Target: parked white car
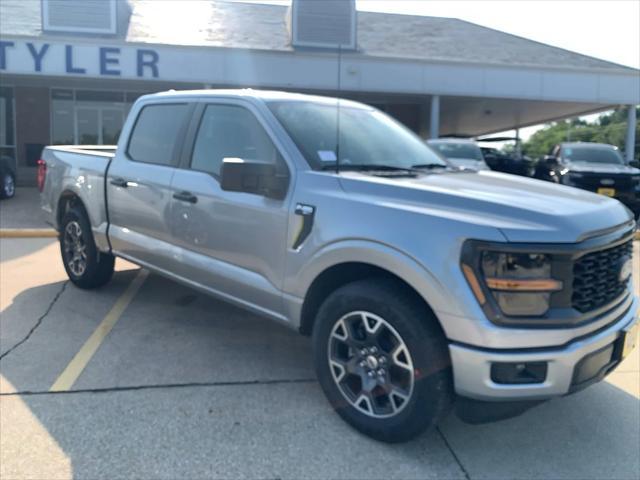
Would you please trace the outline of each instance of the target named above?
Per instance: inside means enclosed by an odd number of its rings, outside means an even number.
[[[489,166],[485,162],[481,149],[475,141],[467,139],[453,138],[428,139],[427,144],[443,156],[453,165],[458,167],[469,168],[477,170],[490,170]]]

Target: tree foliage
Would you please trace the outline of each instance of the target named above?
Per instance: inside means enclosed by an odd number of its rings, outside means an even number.
[[[549,153],[553,146],[561,142],[570,141],[596,142],[610,144],[616,146],[624,152],[627,126],[627,108],[618,108],[609,113],[601,115],[594,123],[588,123],[579,119],[565,120],[548,124],[542,129],[534,133],[523,145],[523,152],[533,158],[539,158]],[[640,160],[640,122],[636,122],[636,137],[635,158]],[[637,118],[640,118],[640,107],[636,107]]]

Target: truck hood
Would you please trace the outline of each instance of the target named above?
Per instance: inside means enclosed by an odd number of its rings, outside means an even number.
[[[348,194],[365,196],[361,200],[388,208],[396,208],[466,223],[498,228],[509,242],[538,242],[571,243],[577,242],[596,232],[629,222],[632,218],[631,213],[616,200],[582,190],[533,179],[490,171],[435,172],[413,177],[399,177],[377,176],[360,172],[341,172],[341,184]]]
[[[640,169],[625,165],[600,163],[586,162],[572,162],[566,165],[570,172],[583,173],[619,174],[640,175]]]

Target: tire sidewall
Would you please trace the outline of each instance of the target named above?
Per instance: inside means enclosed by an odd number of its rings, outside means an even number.
[[[427,318],[418,318],[420,309],[380,289],[373,288],[373,284],[354,285],[349,288],[342,288],[330,296],[320,309],[317,317],[313,335],[314,359],[317,376],[330,402],[340,416],[359,430],[383,441],[404,441],[432,425],[439,419],[445,403],[450,401],[451,378],[449,354],[444,337],[438,329],[427,327]],[[328,360],[329,337],[336,322],[345,315],[355,311],[366,311],[382,317],[397,331],[409,350],[414,366],[414,388],[407,405],[395,416],[384,418],[373,418],[359,411],[348,402],[333,379]]]
[[[98,258],[99,254],[94,241],[92,231],[88,220],[84,211],[77,207],[73,207],[64,215],[61,222],[59,243],[61,255],[66,273],[71,281],[76,284],[83,287],[94,277],[98,268]],[[68,267],[65,255],[64,246],[64,242],[65,230],[68,224],[75,220],[80,226],[86,247],[85,253],[87,257],[85,270],[81,276],[75,275]]]

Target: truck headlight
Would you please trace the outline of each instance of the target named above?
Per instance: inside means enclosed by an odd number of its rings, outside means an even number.
[[[542,316],[549,310],[551,293],[563,289],[563,283],[551,277],[551,257],[545,254],[533,253],[515,253],[486,250],[481,252],[480,265],[481,281],[494,299],[503,314],[509,316]],[[463,265],[463,272],[469,282],[469,276]],[[476,289],[472,284],[472,288],[476,293]]]
[[[484,280],[503,313],[510,316],[537,316],[545,314],[548,310],[551,292],[562,290],[562,282],[551,278],[551,260],[549,256],[544,254],[506,253],[490,251],[482,252],[481,267],[484,276]]]

